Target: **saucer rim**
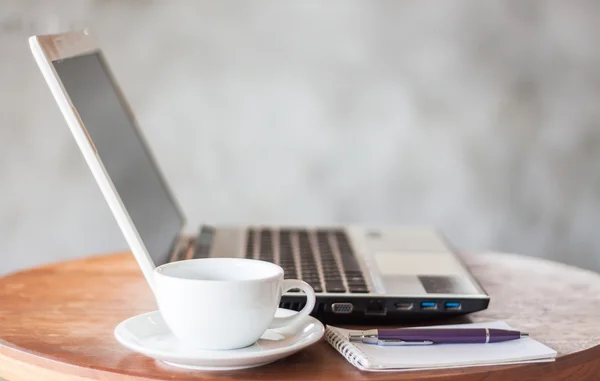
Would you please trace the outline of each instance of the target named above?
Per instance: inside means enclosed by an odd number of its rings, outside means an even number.
[[[126,330],[125,327],[128,322],[138,319],[142,319],[147,316],[160,314],[160,310],[155,310],[133,316],[122,321],[116,326],[113,332],[115,338],[120,344],[129,349],[153,358],[164,357],[175,358],[212,359],[219,360],[234,359],[244,360],[259,359],[264,357],[296,352],[309,346],[317,342],[324,336],[325,330],[325,326],[317,319],[309,315],[304,317],[303,321],[307,320],[316,326],[316,330],[305,337],[305,340],[299,341],[287,346],[271,349],[262,349],[255,352],[240,352],[243,348],[228,350],[193,349],[184,355],[140,345],[121,337],[119,331]],[[293,313],[297,311],[282,308],[278,308],[277,312],[283,311],[287,314]],[[282,334],[280,330],[289,329],[290,325],[286,327],[268,330]],[[296,325],[307,325],[297,323]]]

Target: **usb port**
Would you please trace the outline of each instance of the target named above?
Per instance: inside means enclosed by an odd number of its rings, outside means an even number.
[[[444,307],[447,310],[460,310],[461,308],[461,303],[459,302],[445,302]]]
[[[421,309],[424,310],[436,310],[437,308],[437,303],[435,302],[421,302],[420,305]]]

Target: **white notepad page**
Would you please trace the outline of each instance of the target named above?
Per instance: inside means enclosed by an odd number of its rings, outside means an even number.
[[[416,346],[383,346],[347,341],[348,334],[351,330],[328,326],[326,333],[327,340],[351,363],[362,370],[375,371],[428,369],[507,364],[554,361],[557,352],[532,338],[527,338],[499,343],[479,344],[440,344]],[[502,321],[495,322],[437,326],[441,328],[485,328],[514,329]]]

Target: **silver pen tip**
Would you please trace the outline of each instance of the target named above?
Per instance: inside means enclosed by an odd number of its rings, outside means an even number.
[[[527,333],[522,332],[521,334],[520,332],[520,338],[528,338],[529,336],[529,334]]]
[[[350,332],[348,336],[349,341],[359,341],[369,343],[377,343],[378,339],[378,331],[375,329],[370,329],[372,330]]]

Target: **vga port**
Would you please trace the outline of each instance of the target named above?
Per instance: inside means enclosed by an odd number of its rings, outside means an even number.
[[[342,303],[334,303],[331,305],[331,309],[333,313],[340,314],[348,314],[352,312],[353,310],[353,304],[351,303],[344,302]]]

